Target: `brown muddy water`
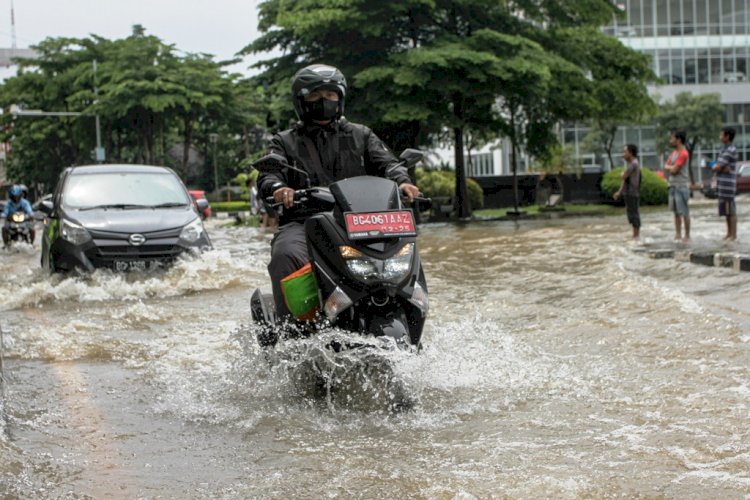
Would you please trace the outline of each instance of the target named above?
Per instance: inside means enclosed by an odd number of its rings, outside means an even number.
[[[270,236],[252,228],[226,228],[214,220],[208,227],[217,250],[158,274],[125,276],[99,272],[87,278],[50,276],[38,269],[39,248],[21,247],[0,254],[0,324],[4,333],[4,421],[0,422],[0,497],[6,498],[578,498],[583,497],[750,498],[750,274],[657,259],[633,252],[624,217],[422,226],[419,242],[431,293],[431,309],[421,354],[390,353],[373,360],[329,353],[318,340],[283,348],[271,367],[254,343],[248,305],[253,288],[264,283]],[[694,246],[718,246],[724,229],[711,204],[694,207]],[[671,246],[672,224],[669,214],[661,211],[644,215],[644,242]],[[320,374],[338,373],[336,391],[320,396],[304,386],[315,369]],[[411,410],[393,414],[386,406],[392,390],[414,402]],[[750,241],[749,205],[740,200],[740,236]]]

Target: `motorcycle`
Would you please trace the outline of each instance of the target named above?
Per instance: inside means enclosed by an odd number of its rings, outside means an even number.
[[[29,244],[32,244],[31,234],[32,235],[34,221],[32,217],[21,211],[8,215],[5,225],[5,229],[8,236],[8,241],[7,246],[10,246],[11,242],[23,241]]]
[[[296,191],[294,197],[295,210],[311,214],[304,223],[309,258],[313,318],[293,323],[291,328],[277,318],[272,295],[256,289],[251,298],[252,319],[263,328],[256,338],[262,347],[274,346],[279,338],[295,337],[301,331],[306,335],[333,327],[349,332],[377,337],[398,348],[420,350],[422,332],[429,309],[428,290],[416,243],[417,235],[414,213],[404,203],[396,183],[382,177],[358,176],[336,182],[327,187],[310,187]],[[289,168],[310,179],[305,172],[288,164],[282,156],[271,153],[253,164],[260,171],[279,172]],[[400,157],[401,163],[409,169],[423,157],[421,151],[408,149]],[[274,209],[283,210],[283,204],[275,204]],[[336,345],[335,349],[357,347]],[[429,199],[419,198],[418,202],[429,203]]]

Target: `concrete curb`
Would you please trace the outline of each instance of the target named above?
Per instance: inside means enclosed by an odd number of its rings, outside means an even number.
[[[687,262],[704,266],[728,268],[737,271],[750,271],[750,255],[744,254],[721,251],[689,250],[655,249],[640,248],[634,249],[634,253],[645,254],[652,259],[662,259],[673,258],[679,262]]]

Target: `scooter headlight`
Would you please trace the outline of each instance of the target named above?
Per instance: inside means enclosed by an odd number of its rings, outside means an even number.
[[[405,278],[411,270],[411,264],[414,251],[414,243],[407,243],[392,257],[387,259],[384,261],[383,278],[389,281],[398,282]]]
[[[12,222],[19,223],[20,223],[24,222],[25,216],[25,214],[20,212],[15,212],[17,213],[12,214],[11,218]]]
[[[369,257],[353,247],[344,245],[339,247],[340,253],[345,260],[348,270],[356,277],[364,280],[377,279],[381,276],[378,268],[378,260]]]
[[[407,276],[411,269],[411,264],[414,251],[414,243],[407,243],[393,256],[387,259],[383,260],[372,258],[364,254],[360,251],[350,246],[340,246],[339,249],[342,256],[345,260],[348,268],[352,275],[365,281],[376,280],[382,280],[392,282],[398,282],[402,280]]]
[[[92,239],[90,234],[84,227],[62,218],[61,231],[61,237],[65,240],[75,245],[81,245],[91,240]]]

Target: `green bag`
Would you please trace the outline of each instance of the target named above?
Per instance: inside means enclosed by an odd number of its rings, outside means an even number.
[[[313,320],[320,306],[319,302],[317,281],[314,274],[311,263],[309,263],[297,271],[289,275],[281,280],[281,287],[287,307],[294,317],[299,320]]]

